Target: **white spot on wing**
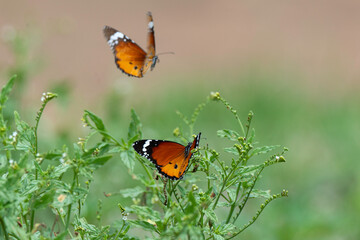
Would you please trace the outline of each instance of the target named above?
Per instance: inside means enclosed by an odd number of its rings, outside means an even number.
[[[144,153],[144,155],[148,155],[147,150],[146,148],[150,145],[151,141],[152,140],[147,140],[144,144],[142,150]]]
[[[148,24],[148,28],[151,29],[155,26],[154,25],[153,21],[150,21]]]
[[[115,33],[109,38],[108,43],[110,46],[110,47],[114,48],[113,47],[118,44],[119,40],[117,39],[121,38],[119,39],[123,39],[125,35],[124,34],[120,32],[117,32]]]

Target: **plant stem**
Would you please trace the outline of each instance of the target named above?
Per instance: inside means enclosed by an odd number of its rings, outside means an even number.
[[[241,213],[244,208],[245,205],[248,200],[251,193],[254,187],[259,176],[265,167],[266,165],[264,164],[255,177],[255,179],[246,196],[242,203],[241,203],[239,207],[240,209],[235,218],[234,219],[233,223],[235,222]]]
[[[232,236],[226,239],[231,239],[235,237],[245,230],[247,228],[253,224],[258,218],[262,212],[269,203],[275,199],[287,196],[287,191],[284,190],[282,193],[275,195],[274,195],[269,198],[261,205],[260,210],[257,211],[255,216],[246,224],[236,233]]]
[[[30,230],[32,230],[34,225],[35,210],[31,210],[30,225]]]
[[[9,240],[9,238],[6,228],[6,226],[2,217],[0,217],[0,223],[2,227],[4,235],[6,240]]]
[[[234,200],[232,205],[231,206],[226,222],[227,223],[229,223],[230,220],[236,205],[239,193],[240,192],[241,182],[239,182],[236,193],[236,196]]]

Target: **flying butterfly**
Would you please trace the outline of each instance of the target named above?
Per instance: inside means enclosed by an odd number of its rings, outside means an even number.
[[[103,30],[104,35],[108,43],[113,51],[115,58],[115,63],[120,70],[130,76],[138,77],[142,77],[149,69],[149,67],[152,71],[158,61],[158,57],[155,53],[155,44],[154,25],[152,16],[151,12],[147,12],[148,26],[148,33],[147,52],[146,52],[127,36],[113,28],[106,25]]]
[[[186,171],[189,165],[189,161],[192,156],[192,150],[198,147],[200,139],[201,133],[200,133],[194,138],[193,142],[191,142],[186,146],[175,142],[162,140],[140,140],[133,143],[133,147],[138,154],[148,159],[154,163],[160,174],[161,174],[168,178],[173,179],[181,179]]]

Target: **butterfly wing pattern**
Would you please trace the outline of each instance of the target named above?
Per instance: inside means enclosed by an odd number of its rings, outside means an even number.
[[[174,142],[170,141],[158,140],[140,140],[133,143],[133,147],[138,154],[148,159],[154,163],[160,173],[166,177],[172,179],[181,179],[186,171],[189,164],[189,161],[192,156],[192,150],[198,147],[200,139],[201,133],[199,133],[192,142],[190,142],[187,146]]]
[[[149,11],[147,15],[148,21],[148,39],[147,54],[145,51],[126,35],[109,26],[105,26],[103,30],[104,35],[115,56],[115,63],[120,70],[130,76],[138,77],[142,77],[147,72],[150,67],[152,71],[158,61],[158,58],[155,54],[155,44],[154,25],[152,15]]]

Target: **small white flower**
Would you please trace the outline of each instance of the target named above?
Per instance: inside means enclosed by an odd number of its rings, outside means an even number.
[[[14,131],[12,134],[12,135],[14,138],[18,135],[17,131]]]
[[[278,156],[275,157],[277,161],[278,160],[281,158]]]
[[[41,98],[41,102],[44,102],[45,101],[45,97],[43,95]]]
[[[64,158],[60,158],[60,160],[59,160],[61,164],[64,164],[65,162]]]
[[[10,159],[9,162],[10,165],[13,165],[14,164],[14,160],[12,159]]]
[[[39,152],[38,154],[37,152],[36,157],[40,157],[41,156]]]
[[[65,152],[62,154],[62,158],[66,158],[67,157],[67,153]]]
[[[125,221],[127,220],[127,215],[123,215],[122,219]]]
[[[14,136],[13,138],[13,135],[10,135],[9,138],[11,140],[13,140]]]

